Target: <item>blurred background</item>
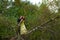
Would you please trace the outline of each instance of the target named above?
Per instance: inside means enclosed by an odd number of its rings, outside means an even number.
[[[0,0],[0,40],[8,40],[15,35],[16,35],[17,19],[21,16],[25,16],[25,24],[28,31],[33,29],[39,26],[42,26],[40,27],[34,31],[27,35],[25,35],[29,37],[25,38],[27,40],[60,40],[60,0]]]

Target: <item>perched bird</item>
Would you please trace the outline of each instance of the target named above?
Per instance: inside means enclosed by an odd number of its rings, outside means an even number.
[[[18,22],[17,31],[16,30],[17,35],[11,38],[10,40],[22,40],[26,38],[27,30],[24,23],[25,21],[25,20],[24,16],[22,16],[16,21]]]
[[[19,26],[18,31],[19,31],[21,35],[27,34],[27,30],[24,23],[25,21],[25,20],[24,16],[21,16],[18,20],[18,28]]]

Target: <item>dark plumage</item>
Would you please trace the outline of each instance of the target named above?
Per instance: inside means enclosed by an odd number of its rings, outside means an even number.
[[[22,19],[18,19],[17,22],[19,24],[21,20]]]

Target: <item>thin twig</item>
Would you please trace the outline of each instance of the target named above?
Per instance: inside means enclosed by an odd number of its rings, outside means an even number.
[[[43,29],[45,27],[42,27],[48,24],[48,23],[53,21],[57,18],[59,18],[59,16],[58,16],[54,18],[52,18],[39,26],[38,26],[34,28],[31,29],[33,30],[28,31],[27,35],[28,34],[29,34],[34,31],[38,29],[38,28]]]

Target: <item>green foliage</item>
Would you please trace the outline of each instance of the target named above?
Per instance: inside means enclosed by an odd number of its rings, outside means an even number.
[[[17,22],[12,21],[15,19],[11,20],[10,18],[3,16],[0,15],[0,36],[5,37],[10,37],[15,34],[14,27],[16,24],[15,23]]]
[[[16,2],[13,2],[15,3],[11,5],[13,6],[9,8],[6,8],[7,5],[6,4],[4,8],[2,7],[0,7],[2,10],[3,12],[4,10],[4,13],[0,15],[0,36],[4,37],[8,37],[15,36],[16,31],[15,33],[16,30],[15,30],[17,26],[17,19],[21,16],[25,16],[25,24],[27,28],[27,30],[29,30],[33,28],[34,27],[40,26],[40,25],[45,23],[46,22],[51,19],[53,19],[57,16],[60,16],[59,12],[56,14],[52,14],[51,12],[45,4],[41,4],[41,6],[39,8],[35,5],[30,4],[32,3],[26,2],[20,2],[19,4],[17,3],[16,5]],[[29,36],[25,39],[30,40],[59,40],[60,38],[60,26],[59,28],[60,24],[60,18],[58,18],[53,21],[47,23],[47,24],[41,27],[45,27],[42,29],[38,28],[38,29],[31,33],[25,36]],[[17,4],[19,5],[17,7]],[[18,0],[15,1],[17,1],[18,2]],[[3,4],[2,6],[4,6]],[[60,11],[60,10],[59,9],[59,11]]]

